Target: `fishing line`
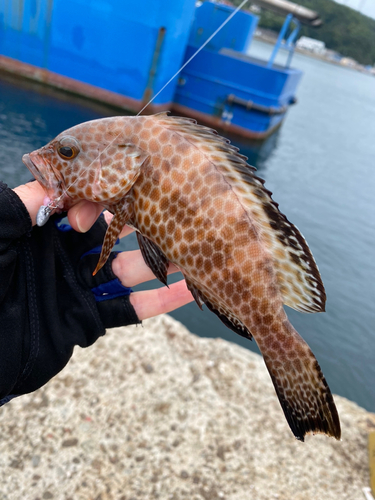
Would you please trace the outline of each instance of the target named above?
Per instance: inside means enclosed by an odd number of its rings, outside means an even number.
[[[198,54],[212,39],[237,13],[249,0],[244,0],[230,15],[202,45],[183,65],[168,81],[151,99],[137,114],[136,116],[139,116],[154,100],[178,75],[182,71]]]
[[[149,101],[137,114],[138,117],[154,100],[178,75],[199,53],[223,28],[249,0],[243,0],[242,2],[228,17],[210,36],[182,66],[167,82]],[[50,217],[52,211],[58,207],[57,205],[60,200],[78,180],[81,176],[78,176],[77,179],[64,189],[62,194],[56,199],[50,201],[47,205],[43,205],[39,208],[37,216],[37,222],[38,226],[44,225]],[[109,148],[118,138],[122,134],[120,132],[90,164],[87,168],[91,167],[93,163],[99,159],[101,154],[105,153]]]

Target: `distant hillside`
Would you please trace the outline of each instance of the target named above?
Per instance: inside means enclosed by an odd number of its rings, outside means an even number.
[[[300,31],[300,35],[304,35],[324,41],[327,48],[337,51],[344,56],[351,57],[360,63],[366,65],[375,65],[375,20],[363,15],[356,11],[346,6],[337,3],[332,0],[296,0],[297,3],[318,12],[323,21],[323,25],[318,28],[312,28],[304,26]],[[283,23],[283,18],[263,9],[259,23],[260,27],[266,28],[278,31]],[[239,5],[242,0],[233,0],[234,5]]]

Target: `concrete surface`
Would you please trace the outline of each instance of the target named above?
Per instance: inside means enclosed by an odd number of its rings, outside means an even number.
[[[321,435],[308,437],[304,444],[296,441],[287,426],[262,359],[249,351],[220,339],[202,339],[190,333],[179,323],[167,315],[143,322],[145,326],[112,329],[90,349],[77,349],[67,368],[46,386],[35,393],[14,400],[0,410],[1,451],[0,456],[0,500],[39,500],[50,499],[73,500],[142,500],[150,499],[177,500],[272,500],[363,500],[362,488],[369,485],[369,474],[367,444],[369,432],[375,429],[375,415],[340,397],[335,397],[341,418],[343,434],[341,443]]]

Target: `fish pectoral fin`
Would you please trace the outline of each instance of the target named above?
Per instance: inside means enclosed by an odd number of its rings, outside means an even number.
[[[145,262],[152,271],[157,279],[167,286],[167,273],[169,265],[168,259],[155,243],[154,243],[148,238],[137,232],[137,238],[140,249]]]
[[[204,294],[190,279],[185,276],[187,287],[192,294],[196,302],[202,311],[202,305],[205,304],[211,312],[215,313],[225,326],[229,328],[236,333],[252,341],[252,335],[250,331],[246,328],[244,324],[227,309],[221,305],[217,305],[212,299],[208,299]]]
[[[93,273],[93,276],[103,267],[109,256],[113,247],[125,224],[129,221],[131,213],[130,208],[130,204],[128,200],[123,200],[114,207],[114,215],[107,229],[98,263]]]
[[[341,434],[339,416],[330,390],[319,365],[315,357],[306,343],[293,328],[288,322],[287,331],[289,341],[283,345],[282,360],[278,360],[274,350],[266,353],[263,346],[261,350],[282,408],[290,428],[297,439],[303,441],[306,434],[310,433],[314,434],[321,433],[334,437],[339,441]]]

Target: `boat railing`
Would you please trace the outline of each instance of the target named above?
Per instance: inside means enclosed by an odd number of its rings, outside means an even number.
[[[238,97],[233,94],[229,94],[227,97],[226,102],[230,107],[234,104],[245,108],[248,110],[252,109],[263,113],[269,115],[277,115],[285,113],[287,110],[289,105],[295,104],[297,101],[295,97],[290,100],[287,105],[277,106],[267,106],[256,103],[250,100],[243,99]]]
[[[267,65],[270,69],[273,65],[278,52],[282,48],[286,49],[289,52],[285,67],[289,69],[291,62],[294,53],[295,47],[296,38],[299,32],[301,25],[298,19],[293,16],[292,14],[288,14],[285,19],[282,27],[280,31],[276,42]],[[284,41],[287,31],[291,23],[293,23],[295,27],[285,42]]]

